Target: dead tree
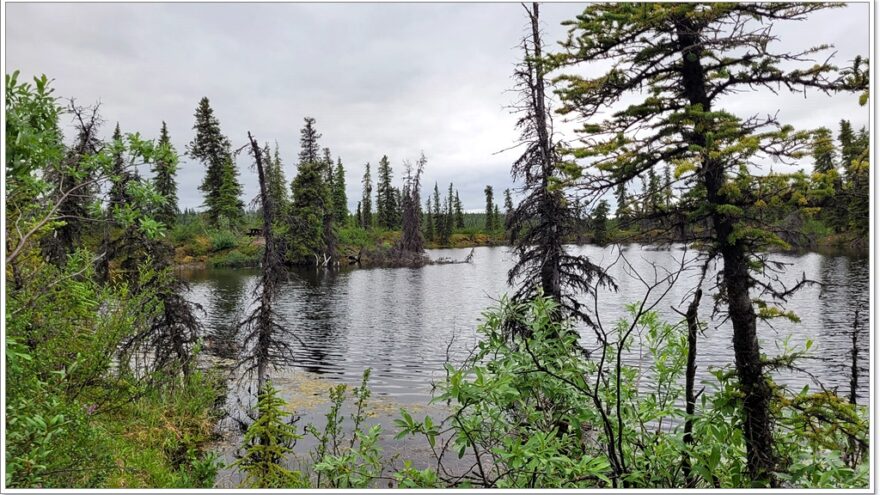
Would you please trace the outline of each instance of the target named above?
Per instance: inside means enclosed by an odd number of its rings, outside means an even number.
[[[402,193],[403,210],[402,227],[401,250],[411,252],[420,253],[424,251],[424,242],[421,230],[421,206],[420,191],[421,185],[420,180],[427,160],[423,153],[416,164],[414,169],[409,161],[405,161],[405,175]]]
[[[46,171],[46,177],[53,187],[50,200],[56,204],[51,213],[54,219],[63,219],[63,223],[55,228],[50,236],[43,237],[42,250],[47,259],[57,266],[63,266],[69,253],[80,244],[80,240],[86,229],[86,224],[89,219],[88,208],[99,189],[98,171],[85,169],[84,161],[87,157],[98,153],[103,148],[103,143],[98,137],[98,132],[103,122],[99,113],[99,105],[84,107],[76,105],[75,101],[70,100],[67,111],[72,114],[77,134],[75,144],[69,148],[61,164]]]
[[[279,283],[286,272],[281,256],[277,249],[278,245],[273,230],[275,219],[275,206],[268,188],[262,151],[254,137],[248,132],[249,143],[257,171],[260,187],[260,201],[263,219],[263,235],[266,242],[262,258],[260,280],[253,293],[258,305],[238,326],[244,331],[243,340],[246,354],[237,365],[245,367],[245,373],[255,372],[257,376],[257,389],[262,390],[268,378],[269,366],[290,361],[292,353],[289,344],[283,337],[293,337],[288,330],[278,323],[280,319],[272,307]]]
[[[571,179],[561,165],[560,148],[553,143],[552,120],[548,110],[548,100],[545,90],[545,65],[539,21],[539,5],[533,2],[531,8],[524,6],[530,21],[531,37],[523,40],[524,59],[515,72],[516,87],[522,98],[514,108],[520,116],[516,126],[521,130],[520,143],[527,148],[512,166],[513,180],[523,180],[523,199],[508,217],[506,226],[517,261],[508,274],[508,282],[518,288],[513,297],[514,301],[530,300],[540,294],[553,299],[559,306],[558,318],[576,317],[590,326],[595,325],[579,297],[592,294],[594,277],[599,277],[601,285],[614,287],[613,280],[585,256],[569,254],[564,246],[565,239],[577,231],[577,215],[565,195],[565,186]]]

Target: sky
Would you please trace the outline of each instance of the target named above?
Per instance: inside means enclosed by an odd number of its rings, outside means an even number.
[[[315,117],[323,145],[344,161],[349,207],[353,211],[360,195],[364,163],[374,166],[386,154],[395,168],[395,183],[399,186],[405,158],[414,161],[423,151],[428,159],[423,185],[440,184],[441,191],[453,181],[466,210],[479,211],[485,207],[483,188],[493,185],[498,203],[505,188],[514,188],[509,169],[519,152],[510,149],[518,137],[510,107],[514,100],[512,72],[521,55],[519,43],[526,31],[526,17],[519,3],[382,4],[32,3],[6,3],[6,73],[20,68],[23,77],[47,74],[59,96],[75,98],[79,105],[100,102],[106,138],[118,120],[123,132],[139,132],[146,137],[157,137],[163,120],[167,123],[172,142],[181,155],[193,136],[193,114],[200,97],[207,96],[234,149],[246,144],[248,130],[262,142],[278,143],[288,180],[293,178],[304,116]],[[868,111],[851,95],[775,95],[766,91],[726,101],[729,109],[743,116],[779,111],[779,119],[798,128],[837,127],[840,118],[850,119],[857,128],[868,124]],[[835,45],[835,62],[842,66],[869,49],[868,3],[818,13],[805,21],[775,26],[782,48],[827,43]],[[200,208],[204,166],[183,156],[178,176],[180,208]],[[585,4],[558,3],[541,5],[545,44],[553,45],[565,37],[561,21],[574,18]],[[237,159],[246,203],[256,196],[259,186],[249,158],[243,155]],[[573,122],[556,126],[562,139],[573,139]]]

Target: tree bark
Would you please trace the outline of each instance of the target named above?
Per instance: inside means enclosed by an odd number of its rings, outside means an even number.
[[[734,230],[733,220],[727,215],[718,212],[718,206],[728,203],[723,190],[726,179],[725,163],[709,157],[705,150],[707,144],[706,127],[697,125],[690,136],[691,142],[704,150],[701,174],[706,189],[707,199],[713,212],[711,216],[714,236],[724,263],[723,274],[723,288],[728,306],[728,313],[733,329],[733,342],[737,375],[744,397],[742,403],[744,416],[743,427],[747,450],[747,461],[749,473],[754,483],[760,485],[775,485],[772,473],[774,467],[773,442],[769,407],[771,391],[763,373],[759,344],[756,329],[756,317],[750,296],[751,278],[749,271],[746,247],[740,239],[731,243],[731,235]],[[699,27],[686,19],[680,19],[677,23],[677,39],[682,56],[681,71],[684,93],[692,105],[699,105],[704,113],[711,111],[711,101],[707,94],[705,75],[701,60],[701,43],[698,33]]]
[[[699,329],[698,310],[702,295],[702,289],[697,287],[693,299],[689,305],[685,315],[687,326],[687,356],[685,392],[686,398],[686,415],[683,440],[686,446],[691,446],[694,442],[692,433],[693,429],[693,418],[696,400],[695,387],[697,343],[697,333]],[[686,487],[693,488],[696,480],[692,477],[689,453],[686,452],[683,457],[682,464],[686,482]]]

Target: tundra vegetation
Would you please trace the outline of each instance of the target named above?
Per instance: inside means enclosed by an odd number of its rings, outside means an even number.
[[[568,25],[568,37],[550,49],[542,38],[539,4],[525,5],[527,31],[515,77],[520,154],[511,167],[517,189],[502,191],[503,214],[491,183],[485,186],[485,204],[466,209],[454,184],[422,187],[429,156],[401,160],[402,174],[395,179],[394,158],[384,155],[363,166],[362,193],[352,214],[346,192],[346,163],[324,143],[315,118],[303,119],[296,168],[288,184],[278,144],[260,143],[254,135],[226,137],[207,97],[198,101],[188,156],[204,170],[202,211],[178,211],[176,173],[180,163],[164,122],[157,122],[158,139],[148,139],[115,123],[111,139],[103,140],[100,108],[57,98],[46,75],[25,83],[17,71],[6,75],[6,341],[6,487],[211,487],[222,464],[210,449],[230,376],[201,358],[201,308],[191,302],[174,265],[198,262],[214,266],[260,266],[260,276],[248,311],[235,326],[236,370],[255,385],[238,457],[229,467],[241,473],[241,486],[259,488],[469,487],[528,488],[548,487],[621,488],[868,487],[870,463],[868,409],[856,402],[856,364],[851,390],[791,389],[773,380],[775,371],[799,372],[812,342],[769,359],[757,339],[757,328],[779,318],[798,321],[785,302],[810,279],[785,287],[776,275],[787,269],[768,257],[773,250],[839,245],[866,249],[869,229],[869,132],[843,120],[837,129],[796,129],[775,117],[737,116],[722,105],[726,95],[748,98],[760,90],[852,94],[854,108],[868,101],[868,61],[859,57],[838,68],[825,45],[777,51],[772,28],[839,5],[771,3],[591,4]],[[290,364],[293,334],[274,308],[281,283],[294,265],[332,271],[348,265],[421,266],[430,262],[425,247],[509,244],[517,261],[508,275],[512,293],[487,310],[477,330],[480,338],[468,360],[448,364],[433,400],[450,405],[447,417],[432,418],[401,409],[395,434],[422,438],[437,462],[393,468],[378,442],[381,428],[368,422],[369,369],[358,387],[335,386],[324,424],[300,426],[272,382],[273,368]],[[616,243],[645,240],[687,243],[700,253],[676,269],[635,274],[644,296],[625,304],[628,316],[611,322],[600,313],[599,292],[616,288],[607,263],[629,263],[621,251],[603,266],[567,248],[572,242]],[[731,321],[733,358],[711,368],[712,380],[696,384],[695,362],[702,332],[714,317]],[[688,270],[701,275],[678,310],[682,321],[663,321],[656,309]],[[239,161],[250,162],[260,184],[259,195],[251,206],[242,201]],[[286,462],[303,436],[314,437],[308,470],[294,469]],[[577,118],[579,140],[562,142],[554,132],[553,118],[560,115]],[[648,366],[634,366],[623,359],[639,335],[647,345]],[[811,172],[760,172],[770,160],[811,165]],[[707,294],[703,285],[711,262],[722,268]],[[712,316],[698,313],[703,296],[715,302]],[[76,133],[66,141],[60,128],[71,121]],[[466,468],[444,462],[452,456],[467,460]]]

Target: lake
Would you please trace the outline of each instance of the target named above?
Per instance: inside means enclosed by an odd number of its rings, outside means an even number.
[[[343,269],[338,271],[307,269],[294,272],[281,287],[276,310],[302,342],[293,342],[295,365],[274,371],[273,381],[304,422],[320,422],[327,389],[335,383],[358,384],[364,368],[371,368],[372,404],[378,411],[375,417],[393,437],[392,421],[400,407],[441,415],[443,406],[429,405],[434,382],[443,380],[445,359],[460,360],[475,343],[482,313],[510,289],[505,280],[513,260],[508,247],[476,247],[472,263],[431,265],[416,269],[406,268]],[[823,285],[803,287],[784,305],[801,319],[799,323],[776,318],[771,325],[759,322],[759,337],[765,354],[778,355],[783,340],[796,347],[812,339],[811,357],[800,364],[828,388],[838,387],[843,395],[849,391],[853,323],[856,310],[860,310],[859,327],[860,402],[867,403],[869,376],[869,258],[806,253],[802,254],[774,254],[770,259],[787,264],[778,277],[790,287],[803,276]],[[586,255],[602,267],[616,261],[608,272],[618,284],[618,292],[600,290],[598,298],[598,318],[608,328],[625,315],[625,304],[642,300],[644,287],[635,274],[651,280],[664,269],[673,270],[697,254],[679,244],[666,248],[632,245],[620,247],[570,246],[571,251]],[[207,342],[226,342],[234,336],[235,323],[250,303],[259,271],[249,270],[207,270],[182,272],[191,285],[190,299],[204,305]],[[733,366],[731,328],[721,314],[712,319],[713,269],[709,269],[699,316],[709,326],[698,342],[698,376],[706,377],[709,366]],[[683,273],[655,309],[669,322],[681,320],[671,307],[684,311],[700,271],[695,264]],[[430,258],[464,259],[471,249],[428,250]],[[249,400],[246,386],[230,388],[230,412]],[[808,375],[788,373],[776,376],[777,381],[798,387],[812,383]],[[208,350],[224,360],[236,358],[224,345],[208,345]],[[592,331],[580,329],[586,347],[592,346]],[[222,450],[228,458],[233,444]],[[638,359],[634,350],[627,360]]]

